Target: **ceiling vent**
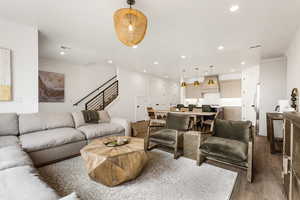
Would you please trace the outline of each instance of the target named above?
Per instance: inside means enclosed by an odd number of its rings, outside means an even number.
[[[262,46],[258,44],[259,45],[250,46],[250,50],[251,49],[261,48]]]

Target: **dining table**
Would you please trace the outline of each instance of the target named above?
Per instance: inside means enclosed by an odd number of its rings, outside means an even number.
[[[216,115],[217,112],[201,112],[203,111],[198,112],[194,112],[190,111],[186,112],[178,111],[162,110],[154,110],[155,115],[161,114],[162,115],[167,115],[167,113],[173,113],[186,115],[197,116],[212,116]]]
[[[193,118],[195,122],[197,121],[197,117],[199,117],[201,120],[202,123],[204,121],[204,117],[209,116],[214,116],[218,113],[216,112],[205,112],[199,111],[201,112],[197,111],[197,112],[188,111],[182,112],[184,111],[178,111],[162,110],[154,110],[154,112],[156,120],[158,115],[163,116],[161,115],[165,116],[169,113],[173,113],[177,114],[188,115],[192,118]]]

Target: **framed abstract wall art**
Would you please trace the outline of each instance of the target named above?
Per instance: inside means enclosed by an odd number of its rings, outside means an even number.
[[[65,100],[65,78],[64,74],[51,72],[41,71],[39,71],[39,102],[64,102]]]

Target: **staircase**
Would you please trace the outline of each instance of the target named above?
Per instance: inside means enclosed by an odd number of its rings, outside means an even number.
[[[84,97],[74,104],[73,105],[73,106],[77,106],[82,103],[85,102],[85,109],[88,110],[94,110],[96,111],[103,110],[118,97],[119,91],[119,87],[118,83],[117,76],[114,76],[99,87],[94,90]]]

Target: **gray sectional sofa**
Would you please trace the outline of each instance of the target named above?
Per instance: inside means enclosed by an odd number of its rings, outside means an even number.
[[[0,114],[0,200],[56,200],[60,198],[55,191],[48,187],[39,177],[34,167],[40,166],[75,156],[80,154],[80,149],[92,140],[101,137],[113,135],[124,135],[131,136],[131,131],[130,124],[127,120],[115,118],[103,120],[96,124],[85,124],[82,113],[80,111],[72,113],[45,113],[23,114],[18,115],[14,113]],[[77,199],[76,195],[72,194],[70,199]]]

